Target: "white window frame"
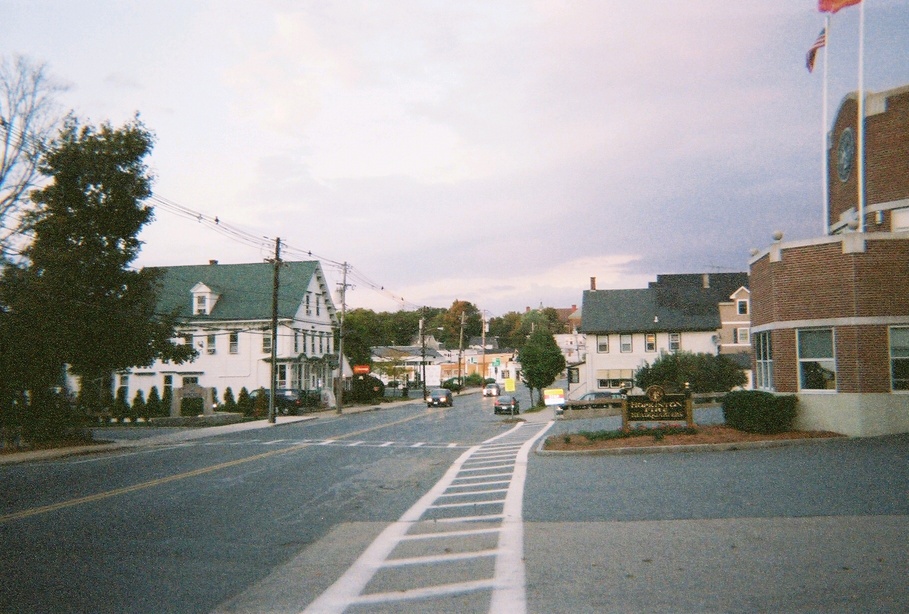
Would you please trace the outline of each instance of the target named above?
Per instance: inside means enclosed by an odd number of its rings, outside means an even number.
[[[645,333],[644,338],[644,346],[645,352],[651,353],[656,352],[657,348],[657,337],[656,333]]]
[[[604,336],[597,336],[597,353],[609,353],[609,334]]]
[[[752,338],[755,355],[756,368],[755,373],[755,387],[760,390],[770,391],[774,391],[773,368],[772,336],[770,331],[763,331],[765,332],[756,333]]]
[[[633,334],[620,334],[620,353],[633,353]]]
[[[890,327],[888,331],[888,344],[890,360],[890,369],[891,391],[902,393],[909,392],[909,327],[897,327]],[[908,377],[896,379],[895,367],[898,360]],[[899,331],[900,338],[905,334],[908,338],[900,341],[900,346],[894,346],[894,331]]]
[[[681,349],[681,333],[669,333],[669,352],[675,352]]]
[[[750,309],[749,299],[738,299],[736,303],[737,313],[739,315],[749,315]]]
[[[207,352],[210,356],[216,354],[217,348],[217,334],[208,334],[206,339],[207,347]]]
[[[239,354],[239,332],[234,331],[229,334],[229,354]]]
[[[833,328],[823,328],[821,329],[800,329],[796,331],[796,349],[798,365],[798,382],[800,391],[823,392],[835,393],[837,389],[836,367],[835,332]],[[819,332],[830,332],[830,356],[802,356],[802,337]],[[824,387],[806,387],[807,377],[806,370],[811,364],[815,364],[825,372],[833,374],[832,387],[828,384]]]
[[[262,352],[266,354],[271,354],[272,350],[272,337],[271,332],[267,331],[263,333],[262,344]]]
[[[734,344],[745,345],[750,345],[750,327],[737,327],[733,329],[734,338],[733,341]]]

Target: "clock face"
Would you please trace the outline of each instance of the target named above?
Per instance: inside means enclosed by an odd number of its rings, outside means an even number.
[[[837,173],[841,182],[845,182],[849,177],[854,162],[855,154],[855,138],[852,128],[847,128],[841,133],[837,149]]]

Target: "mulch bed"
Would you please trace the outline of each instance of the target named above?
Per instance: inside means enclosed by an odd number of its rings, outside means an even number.
[[[827,431],[792,431],[774,434],[759,434],[740,431],[727,426],[698,426],[696,434],[676,434],[666,435],[659,439],[651,435],[640,435],[593,441],[582,435],[575,433],[549,436],[546,441],[543,449],[549,451],[571,451],[660,446],[681,446],[705,444],[735,443],[792,440],[805,439],[843,437],[843,435]],[[566,436],[570,439],[566,443]]]

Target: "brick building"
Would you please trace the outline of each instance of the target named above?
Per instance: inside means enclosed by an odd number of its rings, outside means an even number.
[[[865,93],[865,207],[858,200],[857,94],[847,95],[840,107],[828,141],[828,235],[808,240],[785,242],[780,238],[750,259],[755,388],[799,396],[799,427],[831,430],[858,437],[909,431],[909,171],[909,86],[878,93]]]

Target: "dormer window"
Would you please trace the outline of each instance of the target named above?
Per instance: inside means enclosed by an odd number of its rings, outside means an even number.
[[[200,282],[195,285],[192,289],[193,315],[210,315],[219,297],[215,292],[204,284]]]

